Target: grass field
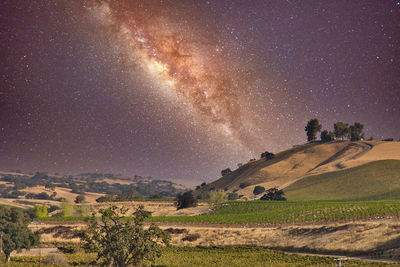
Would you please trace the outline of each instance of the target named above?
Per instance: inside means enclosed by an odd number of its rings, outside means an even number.
[[[164,249],[161,257],[156,262],[156,266],[214,266],[337,266],[337,262],[334,257],[326,257],[290,254],[284,252],[271,250],[263,248],[247,247],[170,247]],[[76,253],[66,255],[66,259],[70,265],[79,266],[88,266],[95,258],[95,254]],[[42,266],[50,266],[44,264],[46,258],[32,257],[12,257],[12,262],[3,266],[39,266],[39,261]],[[400,266],[395,264],[384,263],[353,260],[346,260],[344,266]]]
[[[296,182],[284,189],[286,196],[289,200],[369,200],[392,199],[400,199],[400,160],[383,160],[373,162],[360,166],[340,171],[321,174],[304,178]]]
[[[162,216],[149,218],[149,221],[156,222],[175,222],[198,223],[229,224],[256,224],[260,223],[269,224],[294,223],[314,223],[341,220],[347,221],[368,218],[392,217],[397,218],[400,216],[400,201],[364,201],[356,202],[350,201],[346,202],[342,201],[318,201],[281,202],[277,201],[273,202],[267,201],[237,201],[230,202],[218,208],[209,214],[193,216]]]

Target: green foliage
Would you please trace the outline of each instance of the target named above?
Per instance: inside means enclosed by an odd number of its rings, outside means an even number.
[[[39,243],[39,235],[31,231],[28,226],[31,221],[28,215],[19,209],[15,208],[11,208],[0,206],[0,233],[3,233],[3,251],[6,256],[6,259],[9,260],[11,252],[16,250],[18,251],[24,248],[29,249],[33,246]]]
[[[71,217],[72,215],[73,207],[71,203],[67,200],[63,200],[62,202],[61,200],[61,204],[62,216],[65,217]]]
[[[364,138],[364,133],[362,131],[364,126],[360,123],[357,122],[353,124],[355,125],[350,126],[349,130],[350,136],[350,140],[353,141],[358,141]]]
[[[80,195],[76,196],[76,197],[74,202],[77,203],[81,203],[85,201],[85,196],[83,195]]]
[[[280,190],[276,188],[271,188],[266,191],[266,193],[259,199],[261,200],[278,201],[284,201],[287,199],[283,196],[284,194],[283,190]]]
[[[35,218],[44,218],[48,217],[48,213],[47,206],[45,205],[36,205],[34,209]]]
[[[253,192],[254,195],[258,195],[264,192],[265,192],[265,187],[261,186],[255,186]]]
[[[87,213],[87,209],[86,206],[81,205],[79,206],[78,205],[74,206],[75,209],[79,215],[79,216],[84,217],[88,215]]]
[[[334,133],[329,131],[325,130],[321,132],[321,141],[324,142],[329,142],[334,140],[335,138],[335,137]]]
[[[209,202],[211,206],[215,207],[225,202],[226,202],[226,195],[224,191],[220,190],[221,191],[212,191],[208,194],[210,194]]]
[[[400,182],[399,178],[400,168],[400,160],[385,160],[381,161],[376,161],[352,168],[313,176],[306,177],[296,182],[285,188],[286,197],[290,200],[369,200],[392,199],[400,199]]]
[[[194,216],[166,216],[152,217],[147,220],[154,222],[174,222],[197,223],[228,224],[271,224],[294,223],[317,223],[331,221],[348,221],[378,217],[382,218],[384,217],[400,219],[400,201],[362,201],[358,202],[352,201],[299,201],[295,202],[283,201],[266,201],[257,200],[253,201],[233,201],[220,206],[209,214],[198,215]]]
[[[176,199],[175,200],[175,204],[177,208],[177,210],[186,208],[193,207],[197,206],[197,199],[195,199],[191,191],[189,191],[182,194],[177,195]]]
[[[122,267],[130,265],[138,266],[145,262],[153,263],[157,257],[161,257],[161,244],[169,244],[170,236],[153,224],[147,229],[144,228],[144,220],[150,216],[150,213],[144,210],[142,205],[135,212],[132,221],[122,220],[127,210],[123,208],[119,209],[114,206],[100,211],[101,215],[101,223],[99,223],[93,214],[87,233],[82,238],[85,250],[97,253],[97,259],[101,264]]]
[[[307,139],[309,142],[312,141],[316,140],[316,133],[320,131],[322,126],[319,123],[318,119],[314,118],[315,119],[311,119],[307,124],[305,128],[305,130],[307,134]]]
[[[334,134],[337,138],[342,139],[342,140],[348,136],[349,132],[349,125],[345,123],[341,122],[338,122],[334,124]]]

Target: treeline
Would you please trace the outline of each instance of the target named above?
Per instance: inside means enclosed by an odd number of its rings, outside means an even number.
[[[92,175],[89,180],[83,179],[81,175],[79,179],[72,176],[66,176],[60,177],[54,176],[50,176],[46,173],[39,172],[31,176],[6,175],[0,178],[0,181],[8,182],[8,185],[0,184],[0,197],[7,198],[19,198],[22,196],[33,199],[58,200],[56,193],[50,191],[55,191],[56,186],[62,188],[71,189],[71,193],[82,194],[89,192],[116,195],[128,195],[131,190],[133,190],[142,196],[148,197],[158,195],[161,197],[173,197],[184,190],[176,188],[174,183],[169,181],[149,180],[148,178],[136,177],[137,181],[131,184],[108,183],[104,181],[100,182],[95,182],[94,177],[101,178],[108,178],[112,179],[116,176],[100,176]],[[44,186],[49,192],[42,192],[37,194],[27,193],[21,190],[36,186]]]
[[[309,121],[305,127],[307,137],[307,141],[311,142],[317,140],[317,133],[321,131],[320,137],[322,142],[327,142],[335,140],[344,140],[357,141],[364,140],[365,135],[363,132],[364,125],[358,122],[356,122],[352,125],[342,122],[338,122],[333,125],[334,131],[323,130],[321,133],[322,126],[319,122],[318,119],[314,118]]]

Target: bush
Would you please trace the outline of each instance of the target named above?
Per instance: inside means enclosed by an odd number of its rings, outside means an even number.
[[[221,176],[224,176],[229,174],[233,172],[230,170],[232,169],[228,168],[221,171]]]
[[[72,254],[76,252],[77,250],[77,248],[73,246],[58,246],[57,249],[63,253],[68,254]]]
[[[182,194],[177,195],[176,199],[175,200],[175,204],[177,208],[177,210],[192,207],[196,207],[197,205],[197,199],[195,199],[191,191],[189,191]]]
[[[71,203],[67,200],[63,200],[61,203],[62,216],[65,217],[71,217],[72,215],[73,207]]]
[[[260,199],[261,200],[267,200],[280,201],[284,201],[287,199],[283,196],[284,194],[283,190],[280,190],[276,188],[271,188],[266,191],[267,193],[263,195]]]
[[[261,158],[266,158],[268,160],[274,158],[274,154],[267,151],[265,153],[264,151],[261,155]]]
[[[253,192],[254,195],[258,195],[264,192],[265,192],[265,188],[262,186],[255,186]]]
[[[225,195],[224,191],[211,191],[210,194],[209,202],[211,206],[215,206],[214,207],[223,203],[226,202],[226,193]]]

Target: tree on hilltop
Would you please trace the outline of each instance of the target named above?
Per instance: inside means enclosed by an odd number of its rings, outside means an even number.
[[[338,138],[342,140],[344,140],[345,137],[348,137],[349,133],[349,125],[345,123],[341,122],[338,122],[334,124],[334,135]]]
[[[335,138],[335,137],[334,133],[330,131],[325,130],[321,132],[321,141],[324,142],[329,142],[334,140]]]
[[[315,119],[312,119],[308,122],[306,128],[305,126],[305,130],[307,133],[307,140],[310,142],[316,140],[317,131],[318,132],[320,131],[322,126],[319,123],[318,119],[314,118]]]
[[[349,130],[350,136],[350,140],[353,141],[358,141],[364,138],[364,133],[362,131],[364,126],[363,125],[363,124],[357,122],[353,124],[355,125],[350,126]]]

